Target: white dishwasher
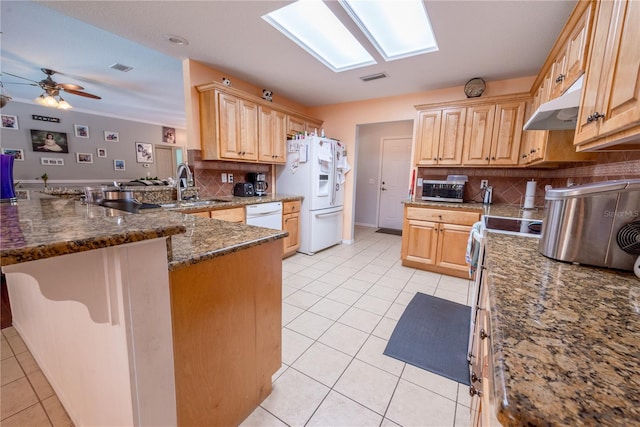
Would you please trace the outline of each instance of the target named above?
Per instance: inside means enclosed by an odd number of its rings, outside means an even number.
[[[246,224],[251,225],[268,228],[280,230],[282,229],[282,214],[283,210],[282,206],[282,202],[269,202],[258,204],[246,205]]]

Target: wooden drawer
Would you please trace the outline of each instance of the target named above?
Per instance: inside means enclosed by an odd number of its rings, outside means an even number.
[[[448,210],[427,208],[415,207],[407,207],[406,214],[407,219],[429,221],[452,224],[467,225],[472,225],[480,219],[480,213],[455,210]]]
[[[245,215],[244,208],[240,207],[238,208],[224,209],[211,211],[210,214],[211,218],[223,220],[231,222],[241,223],[245,223]]]
[[[283,205],[283,215],[284,215],[292,213],[300,212],[301,206],[301,202],[299,201],[292,201],[288,202],[284,202]]]
[[[186,213],[195,216],[207,218],[210,218],[210,213],[209,211],[201,212],[189,212],[187,211],[183,213]]]

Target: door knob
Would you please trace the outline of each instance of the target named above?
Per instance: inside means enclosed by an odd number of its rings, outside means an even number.
[[[383,187],[381,187],[382,192],[383,191],[386,191],[387,189]]]

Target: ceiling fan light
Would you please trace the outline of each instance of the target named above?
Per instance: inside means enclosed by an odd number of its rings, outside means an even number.
[[[57,107],[58,105],[58,101],[53,97],[54,96],[48,95],[44,98],[44,105],[48,107]]]
[[[73,108],[70,104],[61,97],[57,107],[59,109],[67,110]]]
[[[34,99],[34,103],[35,103],[42,106],[46,106],[44,95],[45,94],[41,94],[41,95]]]

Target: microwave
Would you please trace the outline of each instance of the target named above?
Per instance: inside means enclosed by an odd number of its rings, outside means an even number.
[[[451,202],[462,203],[463,199],[465,183],[464,181],[436,180],[423,180],[422,195],[421,199],[425,201],[432,201]]]

